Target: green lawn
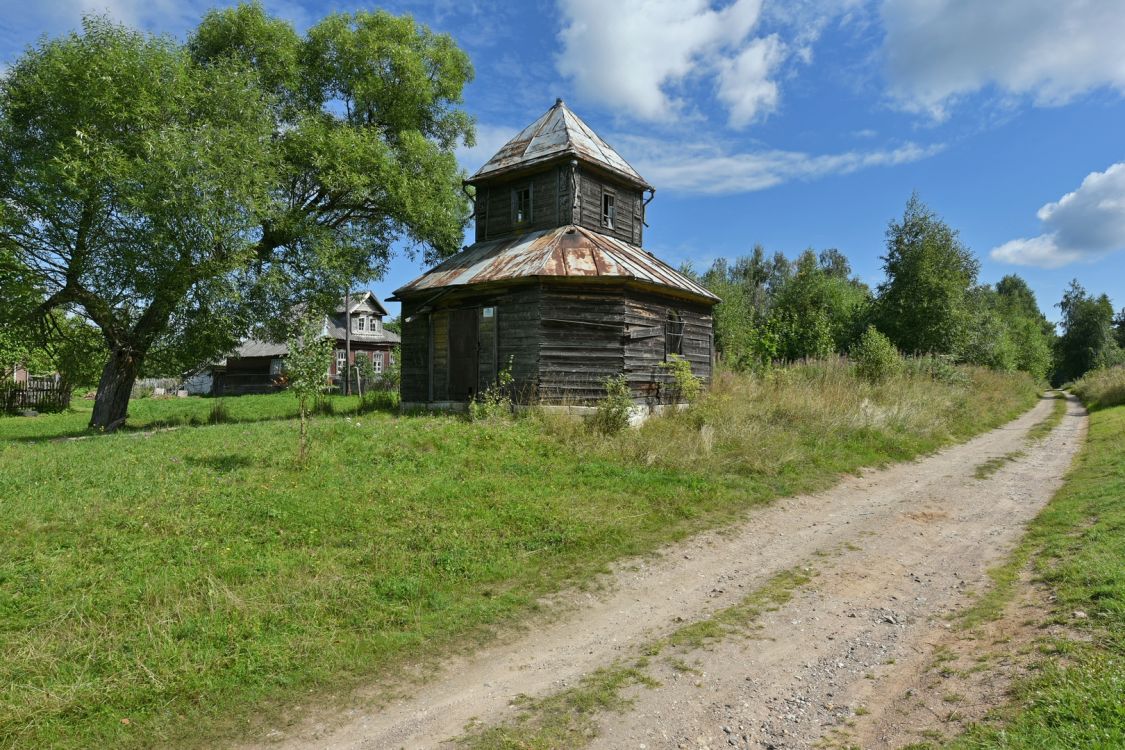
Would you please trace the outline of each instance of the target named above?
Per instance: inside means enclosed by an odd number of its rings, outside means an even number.
[[[915,374],[877,387],[856,381],[840,363],[785,370],[763,380],[727,377],[699,407],[616,437],[603,438],[561,420],[535,417],[478,424],[442,415],[401,417],[382,409],[358,414],[358,399],[333,399],[335,414],[312,420],[312,456],[303,471],[294,465],[297,437],[293,398],[283,395],[226,399],[230,422],[205,425],[216,400],[142,400],[131,405],[131,432],[84,436],[86,412],[0,421],[0,725],[0,747],[86,747],[209,746],[220,737],[241,736],[286,707],[393,675],[405,662],[467,647],[533,610],[540,595],[589,578],[616,557],[643,552],[703,527],[724,523],[770,497],[827,486],[843,471],[908,457],[1001,423],[1030,406],[1036,393],[1028,379],[973,370],[966,384],[939,383]]]
[[[1076,638],[1051,643],[1044,647],[1048,654],[1036,676],[1018,687],[1014,715],[998,722],[980,725],[953,743],[955,748],[997,748],[1029,750],[1069,748],[1085,750],[1125,748],[1125,405],[1092,412],[1088,442],[1062,489],[1034,522],[1021,549],[1030,550],[1035,573],[1050,586],[1056,598],[1052,617],[1076,630]]]

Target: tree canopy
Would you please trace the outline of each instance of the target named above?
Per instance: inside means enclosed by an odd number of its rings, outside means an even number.
[[[883,258],[886,280],[879,286],[876,315],[878,326],[900,350],[911,353],[955,354],[965,338],[970,324],[970,292],[976,283],[980,263],[972,252],[962,244],[956,231],[943,221],[914,194],[908,202],[902,218],[889,224],[886,234],[887,253]]]
[[[1090,295],[1077,280],[1073,280],[1065,292],[1058,306],[1062,314],[1060,325],[1062,332],[1057,342],[1055,380],[1060,383],[1075,379],[1094,369],[1123,363],[1125,359],[1117,343],[1113,325],[1114,311],[1108,297],[1103,294],[1097,297]]]
[[[208,13],[186,44],[137,32],[98,17],[87,17],[81,32],[41,42],[22,56],[0,82],[0,244],[42,294],[39,312],[74,310],[99,327],[109,352],[90,425],[111,429],[124,421],[131,384],[143,366],[181,370],[227,350],[259,321],[272,322],[275,339],[297,301],[324,309],[349,281],[381,276],[398,240],[432,260],[457,250],[469,212],[453,150],[459,142],[472,143],[472,120],[458,108],[472,65],[450,38],[416,25],[411,18],[379,13],[331,14],[300,36],[288,23],[268,16],[257,3]]]
[[[974,253],[960,242],[955,231],[914,195],[908,202],[902,218],[889,223],[884,267],[887,275],[875,293],[852,274],[850,261],[840,250],[804,251],[792,262],[777,252],[769,259],[763,247],[755,246],[751,254],[733,261],[717,260],[698,279],[723,300],[714,310],[715,346],[728,366],[738,369],[763,367],[774,361],[885,349],[869,327],[889,339],[891,348],[911,353],[937,354],[950,360],[1005,370],[1021,369],[1042,380],[1051,372],[1055,327],[1041,312],[1034,294],[1023,278],[1008,274],[994,287],[976,284],[979,264]]]

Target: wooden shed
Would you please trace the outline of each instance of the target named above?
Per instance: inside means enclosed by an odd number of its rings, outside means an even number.
[[[466,182],[475,188],[476,242],[396,291],[392,298],[402,302],[402,407],[456,407],[495,382],[499,370],[510,365],[514,379],[513,394],[520,403],[590,405],[605,395],[604,378],[626,373],[636,402],[657,405],[678,400],[665,364],[675,354],[690,361],[693,373],[709,380],[713,361],[712,309],[718,297],[642,249],[645,209],[655,191],[631,166],[560,101],[508,143]]]

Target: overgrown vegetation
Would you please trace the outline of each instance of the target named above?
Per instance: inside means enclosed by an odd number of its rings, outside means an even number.
[[[690,404],[696,401],[703,391],[703,380],[692,372],[690,361],[679,355],[671,354],[666,362],[661,363],[662,367],[671,373],[673,380],[673,388],[677,399]]]
[[[514,380],[512,369],[513,361],[511,357],[505,366],[501,368],[495,381],[486,389],[472,398],[468,406],[468,417],[473,421],[492,420],[510,418],[513,414],[514,407],[511,391]]]
[[[1088,373],[1070,385],[1071,390],[1084,401],[1091,410],[1106,408],[1125,404],[1125,365],[1120,365],[1115,367],[1099,369]]]
[[[952,747],[968,749],[1113,748],[1125,746],[1125,592],[1125,493],[1125,467],[1120,450],[1125,441],[1125,406],[1097,410],[1091,415],[1088,441],[1061,490],[1035,520],[1012,560],[993,575],[1000,586],[1010,588],[1029,559],[1035,575],[1049,586],[1054,596],[1051,617],[1079,633],[1072,639],[1054,639],[1041,649],[1049,656],[1034,674],[1017,687],[1015,707],[999,712],[993,721],[982,723],[952,743]]]
[[[976,431],[978,407],[991,414],[1018,402],[1024,408],[1038,396],[1033,381],[1025,375],[1000,373],[983,368],[952,368],[960,377],[952,382],[935,378],[923,359],[917,367],[905,366],[899,374],[877,385],[858,378],[851,364],[841,357],[784,368],[776,368],[758,377],[720,371],[706,395],[692,408],[647,421],[641,429],[609,434],[600,441],[607,454],[646,466],[662,466],[717,475],[736,475],[767,482],[800,482],[803,472],[834,472],[908,457]],[[573,420],[546,418],[548,430],[580,451],[589,450],[589,431]]]
[[[333,449],[311,452],[302,471],[289,458],[300,427],[290,393],[225,399],[228,422],[203,427],[213,399],[149,399],[132,404],[130,421],[134,428],[177,428],[82,439],[88,412],[0,421],[0,508],[8,528],[0,543],[0,745],[51,747],[215,745],[227,731],[244,736],[263,717],[299,698],[395,674],[396,666],[447,651],[534,609],[541,595],[592,576],[608,562],[724,522],[778,495],[824,488],[845,471],[913,456],[1003,422],[1028,407],[1036,395],[1031,379],[979,369],[966,370],[967,385],[950,384],[908,370],[877,387],[857,380],[847,362],[831,361],[773,371],[762,378],[727,373],[690,409],[650,420],[640,428],[605,436],[559,416],[473,423],[450,416],[400,417],[387,412],[360,413],[358,397],[329,397],[336,416],[309,418],[310,438]]]
[[[590,418],[590,426],[597,431],[605,435],[610,435],[618,433],[628,427],[633,407],[632,391],[626,376],[622,375],[610,376],[604,379],[605,396],[597,405],[594,415]]]

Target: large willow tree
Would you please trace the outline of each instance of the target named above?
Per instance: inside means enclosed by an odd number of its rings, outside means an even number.
[[[208,13],[186,44],[137,32],[98,17],[85,18],[82,32],[43,42],[26,52],[0,81],[0,244],[32,274],[45,296],[40,312],[63,309],[86,317],[100,328],[108,350],[90,426],[111,431],[124,422],[133,383],[146,361],[165,370],[199,363],[228,349],[258,321],[284,319],[280,313],[298,300],[325,307],[349,279],[380,276],[398,240],[431,259],[452,253],[460,243],[468,211],[453,150],[472,139],[472,120],[457,107],[472,71],[468,58],[449,38],[384,12],[329,16],[300,36],[289,23],[267,16],[258,4]]]

